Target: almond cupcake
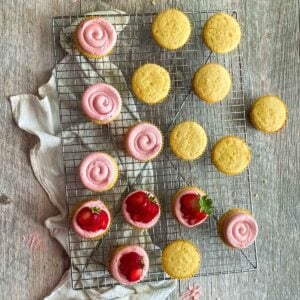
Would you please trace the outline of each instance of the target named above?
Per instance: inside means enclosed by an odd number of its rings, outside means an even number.
[[[132,192],[123,199],[122,206],[122,213],[126,221],[127,222],[134,227],[140,229],[148,229],[154,226],[158,221],[160,217],[160,205],[157,197],[153,194],[147,191],[142,190],[138,190]]]
[[[111,215],[109,210],[101,200],[97,199],[93,199],[80,202],[74,209],[72,215],[71,220],[71,224],[73,229],[80,237],[91,240],[95,240],[99,239],[105,235],[108,231],[110,227],[111,223]]]

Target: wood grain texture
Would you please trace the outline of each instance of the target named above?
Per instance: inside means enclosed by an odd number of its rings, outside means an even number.
[[[257,131],[248,123],[248,137],[252,147],[253,158],[251,166],[254,200],[254,212],[260,227],[260,233],[257,241],[259,264],[259,271],[250,273],[222,275],[193,279],[202,285],[205,294],[202,299],[220,299],[224,300],[241,299],[261,299],[290,300],[297,299],[300,294],[299,286],[300,262],[299,238],[300,192],[299,178],[300,170],[300,142],[299,117],[300,113],[299,96],[300,91],[299,44],[299,1],[260,0],[246,1],[229,0],[217,1],[202,0],[188,1],[156,1],[156,6],[152,5],[151,0],[126,1],[115,0],[103,2],[92,0],[75,1],[13,0],[2,0],[1,5],[0,33],[2,38],[0,52],[2,60],[0,83],[1,106],[0,111],[0,192],[8,196],[8,202],[0,203],[1,244],[0,249],[0,299],[39,299],[48,294],[59,280],[65,267],[63,251],[56,241],[50,238],[43,224],[46,218],[56,214],[45,193],[36,180],[31,169],[29,159],[29,149],[37,142],[35,138],[19,130],[12,120],[9,102],[5,99],[11,95],[22,93],[37,93],[37,87],[47,80],[53,65],[51,37],[51,16],[84,13],[113,7],[130,12],[156,11],[172,5],[185,9],[207,9],[238,8],[243,32],[242,48],[244,57],[244,82],[245,98],[248,109],[254,99],[262,94],[275,93],[285,100],[289,109],[289,120],[285,129],[274,135],[266,135]],[[30,251],[25,247],[23,237],[35,231],[41,234],[48,249],[44,251]],[[182,281],[180,285],[181,292],[185,290],[190,281]],[[178,290],[169,298],[178,299]]]

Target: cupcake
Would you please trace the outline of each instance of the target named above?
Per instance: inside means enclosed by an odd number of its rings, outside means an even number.
[[[76,47],[80,53],[89,58],[93,58],[98,59],[107,55],[110,53],[115,45],[117,38],[117,34],[115,29],[112,24],[103,18],[94,16],[92,17],[88,17],[81,21],[77,27],[74,33],[74,42]]]
[[[231,78],[229,72],[222,66],[218,64],[212,63],[204,65],[198,69],[194,75],[192,85],[194,91],[198,98],[210,104],[218,102],[224,99],[228,94],[231,88]]]
[[[244,171],[250,162],[251,157],[251,153],[249,148],[247,144],[240,138],[235,136],[227,136],[220,139],[214,146],[212,150],[212,154],[211,156],[212,162],[219,171],[227,175],[236,175]]]
[[[208,198],[205,192],[197,187],[189,186],[179,189],[173,197],[172,204],[172,211],[177,220],[183,225],[190,228],[194,227],[202,223],[211,215],[213,211],[212,200]]]
[[[225,13],[216,13],[206,21],[203,31],[203,38],[204,42],[209,49],[214,52],[219,53],[226,53],[231,51],[235,49],[238,45],[240,41],[241,37],[241,32],[240,27],[238,23],[234,18],[229,15]]]
[[[107,124],[111,122],[116,119],[119,115],[121,110],[122,102],[120,95],[115,88],[108,84],[101,83],[97,83],[87,88],[84,92],[81,99],[81,108],[83,112],[87,119],[95,123],[100,124]]]
[[[80,164],[79,169],[79,176],[82,183],[86,188],[92,191],[97,192],[103,192],[108,190],[112,188],[115,184],[117,180],[118,176],[118,167],[116,161],[109,155],[105,153],[101,152],[94,152],[84,157]]]
[[[274,133],[278,131],[283,128],[286,123],[288,115],[288,111],[286,106],[280,98],[276,96],[267,95],[261,97],[256,100],[252,106],[250,113],[250,120],[254,127],[266,133]]]
[[[132,192],[124,198],[122,205],[122,212],[124,217],[126,221],[134,227],[140,229],[148,229],[152,227],[156,224],[159,219],[160,215],[160,206],[157,197],[153,194],[149,192],[141,190],[136,191]]]
[[[190,278],[198,272],[201,262],[201,257],[200,253],[198,249],[192,242],[185,240],[175,240],[167,245],[163,250],[162,257],[162,267],[165,272],[175,279],[181,279]]]
[[[110,272],[114,279],[120,283],[124,285],[131,285],[139,282],[144,279],[148,271],[149,267],[149,259],[147,254],[145,250],[141,247],[137,245],[126,245],[118,248],[113,254],[110,261]]]
[[[158,45],[163,48],[170,50],[175,50],[184,46],[188,40],[191,34],[191,26],[189,18],[182,12],[176,9],[169,9],[164,11],[163,11],[156,16],[152,24],[152,34],[153,38]]]
[[[217,224],[218,233],[223,242],[230,247],[237,249],[243,249],[248,247],[253,244],[256,239],[258,232],[258,226],[255,220],[249,211],[239,208],[235,208],[228,211],[221,216]]]
[[[139,100],[147,104],[155,104],[159,103],[163,101],[167,98],[170,88],[171,82],[169,72],[161,66],[154,64],[145,64],[135,70],[131,80],[131,84],[133,92],[137,98]]]
[[[172,129],[170,136],[170,145],[171,149],[176,156],[181,159],[190,161],[198,158],[202,155],[206,148],[207,144],[207,137],[206,133],[200,124],[190,121],[186,121],[178,124]]]
[[[111,216],[109,210],[101,200],[95,199],[93,200],[87,200],[80,203],[76,206],[72,215],[71,220],[71,224],[73,229],[79,236],[83,238],[92,240],[99,239],[107,233],[111,224]]]
[[[162,135],[159,129],[154,125],[149,123],[143,122],[144,123],[139,123],[130,127],[126,135],[125,140],[125,147],[128,154],[129,155],[136,160],[145,162],[153,159],[158,156],[162,149],[163,145],[163,140]]]

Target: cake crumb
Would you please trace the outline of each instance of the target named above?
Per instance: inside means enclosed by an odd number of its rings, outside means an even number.
[[[151,3],[151,4],[155,6],[157,4],[156,1],[157,0],[152,0]]]

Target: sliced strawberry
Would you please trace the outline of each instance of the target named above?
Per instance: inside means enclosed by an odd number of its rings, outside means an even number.
[[[123,276],[125,276],[128,280],[132,282],[137,281],[140,279],[143,271],[142,256],[141,256],[135,252],[131,252],[126,254],[125,254],[121,257],[119,266],[119,270]]]
[[[146,192],[142,191],[138,191],[138,192],[133,193],[127,197],[126,202],[126,209],[130,216],[133,221],[137,222],[148,223],[154,219],[152,218],[155,218],[159,212],[159,205],[156,198],[152,195]]]
[[[138,268],[134,268],[129,271],[128,278],[129,281],[133,282],[137,281],[141,278],[143,270],[142,269],[137,267]]]
[[[101,208],[93,207],[83,207],[85,208],[81,209],[77,215],[76,220],[79,226],[84,230],[93,232],[97,231],[101,229],[106,229],[108,225],[109,219],[108,215],[105,211],[100,209]]]
[[[213,208],[212,204],[212,200],[207,197],[207,195],[201,196],[197,194],[193,193],[188,194],[184,195],[180,198],[180,210],[182,213],[183,218],[186,220],[189,225],[195,225],[207,218],[207,216],[212,214],[212,210]]]

